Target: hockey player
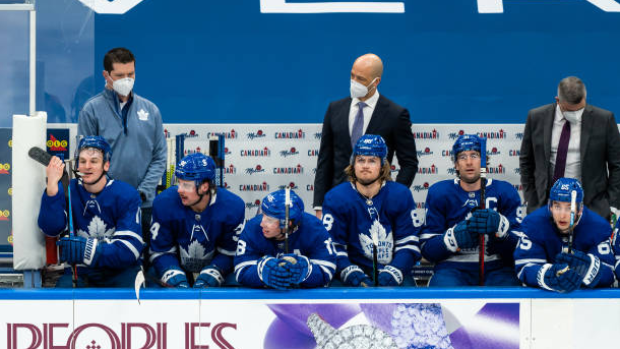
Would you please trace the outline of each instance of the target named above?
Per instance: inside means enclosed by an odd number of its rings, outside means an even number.
[[[175,174],[179,185],[170,187],[156,197],[153,207],[153,218],[151,226],[151,237],[150,260],[157,276],[163,285],[187,289],[192,282],[194,288],[218,287],[224,283],[225,278],[232,270],[237,238],[243,228],[244,222],[245,204],[238,196],[223,188],[218,188],[214,185],[215,171],[215,162],[209,157],[200,153],[184,156],[178,165]]]
[[[262,287],[266,286],[278,289],[286,289],[295,287],[306,288],[322,287],[328,285],[336,269],[336,257],[330,237],[318,218],[313,215],[304,212],[304,205],[298,195],[290,191],[288,230],[288,234],[284,233],[287,221],[286,212],[286,189],[271,193],[264,198],[261,205],[262,214],[257,215],[247,223],[238,242],[235,260],[235,272],[238,282],[248,287]]]
[[[452,154],[458,178],[435,183],[428,191],[426,202],[426,217],[420,238],[423,257],[434,264],[434,273],[429,282],[429,286],[479,286],[479,235],[485,235],[485,247],[484,286],[510,286],[519,285],[513,267],[513,253],[519,237],[511,233],[511,229],[516,228],[522,219],[520,197],[512,185],[504,181],[487,179],[485,190],[485,209],[479,209],[481,182],[480,172],[481,164],[481,139],[476,135],[461,135],[453,145]]]
[[[344,170],[350,180],[333,188],[326,194],[323,206],[323,224],[332,236],[337,253],[337,274],[344,285],[353,287],[362,286],[367,287],[375,285],[383,286],[416,285],[410,275],[413,264],[421,258],[418,243],[418,229],[421,222],[415,218],[415,204],[411,193],[405,185],[391,181],[389,163],[386,158],[387,147],[382,137],[377,135],[363,135],[357,142],[353,150],[350,165]]]
[[[72,212],[74,234],[62,237],[57,243],[61,249],[60,259],[72,265],[77,265],[78,286],[103,287],[133,287],[135,278],[140,268],[139,258],[143,248],[143,242],[140,230],[140,195],[134,188],[124,182],[113,180],[107,176],[111,154],[110,147],[103,137],[97,136],[88,136],[80,140],[77,148],[75,160],[79,178],[71,180],[69,186],[71,202],[71,209],[67,213],[64,189],[60,182],[64,169],[64,163],[57,157],[53,157],[46,169],[47,177],[47,186],[42,198],[38,224],[45,235],[55,237],[66,231],[69,221],[68,217]],[[64,274],[57,282],[57,287],[71,287],[72,281],[71,268],[66,268]]]
[[[609,287],[614,281],[613,268],[614,258],[610,245],[611,227],[605,219],[583,206],[583,190],[578,180],[569,178],[559,178],[550,190],[548,206],[540,208],[525,217],[519,231],[520,239],[515,255],[515,264],[519,279],[529,286],[564,293],[573,291],[583,285],[589,288],[600,287]],[[573,219],[571,219],[571,194],[574,190],[576,194],[576,207]]]

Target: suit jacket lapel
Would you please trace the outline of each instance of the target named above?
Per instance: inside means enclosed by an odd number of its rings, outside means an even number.
[[[592,132],[591,130],[593,126],[593,118],[589,116],[593,111],[590,105],[586,105],[585,109],[582,115],[581,127],[580,136],[580,155],[582,171],[583,173],[584,165],[583,167],[584,162],[584,158],[587,148],[590,136]]]
[[[385,108],[386,108],[383,97],[384,96],[380,95],[370,120],[369,124],[365,133],[368,134],[379,134],[375,131],[378,130],[381,122],[381,115],[383,115]]]
[[[351,105],[352,99],[348,97],[348,101],[338,113],[339,113],[337,121],[338,122],[337,129],[344,130],[343,134],[346,134],[346,143],[350,149],[350,153],[352,152],[351,141],[351,136],[349,128],[349,116]]]
[[[555,117],[555,113],[557,104],[553,104],[545,120],[544,129],[544,145],[545,159],[550,159],[551,153],[552,129]]]

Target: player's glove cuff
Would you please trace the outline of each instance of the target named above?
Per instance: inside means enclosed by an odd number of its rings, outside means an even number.
[[[363,275],[364,273],[363,271],[359,266],[352,264],[341,271],[340,278],[344,284],[345,282],[346,284],[348,276],[350,275],[354,272],[361,272]]]
[[[458,245],[456,237],[455,237],[453,228],[450,228],[445,232],[443,237],[444,243],[446,247],[450,252],[455,253],[458,251]]]
[[[380,273],[389,273],[395,279],[399,286],[403,283],[403,275],[400,269],[390,265],[386,265],[383,269],[381,269]]]
[[[590,265],[587,272],[583,279],[583,284],[589,287],[595,287],[598,282],[600,278],[599,274],[601,265],[600,259],[592,254],[587,254],[591,261]]]
[[[549,270],[552,266],[553,265],[549,263],[545,263],[539,270],[537,274],[537,282],[540,287],[547,290],[552,291],[557,291],[546,284],[544,278],[545,280],[545,275],[548,269]]]
[[[510,229],[510,223],[508,219],[504,216],[500,214],[499,213],[500,218],[499,227],[497,232],[496,233],[496,237],[500,239],[503,239],[507,237]]]
[[[224,281],[224,278],[219,269],[213,266],[209,266],[204,269],[199,273],[201,274],[208,275],[212,277],[216,280],[218,284],[217,285],[218,287],[222,285]]]
[[[96,260],[98,256],[97,252],[97,248],[98,240],[94,238],[88,238],[85,245],[84,256],[84,262],[87,266],[91,266]]]
[[[161,280],[164,284],[168,284],[168,281],[174,277],[178,275],[182,275],[185,276],[185,273],[181,270],[173,268],[171,269],[169,269],[164,272],[161,278]]]
[[[298,261],[298,263],[300,263],[299,260],[303,260],[305,261],[305,265],[307,265],[307,272],[305,276],[303,278],[300,283],[304,281],[311,275],[313,268],[313,266],[309,259],[306,256],[302,255],[297,255],[296,257]],[[302,264],[304,263],[302,262],[301,262]]]
[[[275,260],[275,258],[271,256],[263,256],[259,261],[257,265],[257,272],[260,279],[263,283],[265,282],[263,279],[263,270],[267,262],[268,262],[271,260]]]

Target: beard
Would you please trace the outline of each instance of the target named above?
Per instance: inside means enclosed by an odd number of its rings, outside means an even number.
[[[476,182],[481,179],[480,174],[477,174],[471,178],[461,177],[460,179],[464,182],[470,184],[476,183]]]
[[[378,180],[379,180],[380,176],[380,175],[372,179],[365,179],[357,178],[357,182],[362,185],[364,186],[368,186],[374,183]]]

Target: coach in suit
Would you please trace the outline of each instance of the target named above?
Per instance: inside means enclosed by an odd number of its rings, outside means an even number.
[[[409,113],[406,109],[396,104],[379,93],[377,87],[381,81],[383,69],[383,63],[379,57],[373,54],[366,54],[356,59],[351,70],[351,96],[334,102],[330,103],[324,119],[314,187],[314,207],[319,218],[322,214],[321,207],[326,192],[346,179],[344,169],[349,164],[353,146],[361,135],[366,134],[381,135],[387,143],[388,149],[388,159],[391,163],[395,151],[400,168],[396,181],[410,187],[413,181],[418,167],[416,147],[411,128],[411,123]]]
[[[620,136],[615,118],[612,112],[586,104],[586,87],[578,77],[567,77],[560,82],[555,103],[539,107],[530,111],[526,122],[519,160],[523,187],[528,213],[547,203],[549,191],[556,178],[563,177],[575,178],[583,183],[584,193],[583,201],[586,206],[603,217],[610,219],[610,212],[620,207]]]

